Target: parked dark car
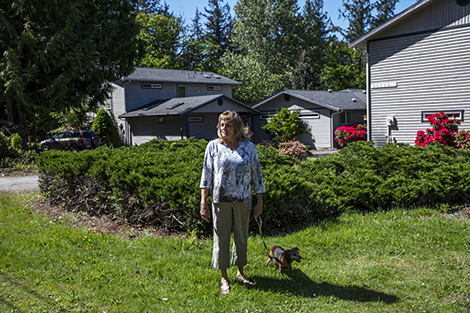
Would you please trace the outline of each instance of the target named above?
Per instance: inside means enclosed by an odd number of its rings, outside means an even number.
[[[89,149],[93,149],[100,146],[101,141],[99,137],[95,132],[91,131],[72,130],[70,131],[65,131],[55,134],[50,138],[45,140],[40,143],[40,147],[42,151],[47,151],[51,149],[55,149],[68,150],[75,152],[82,150]]]

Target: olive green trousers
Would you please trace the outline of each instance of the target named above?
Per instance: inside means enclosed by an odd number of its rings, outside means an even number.
[[[233,230],[233,243],[231,264],[238,266],[243,266],[247,264],[247,249],[248,231],[251,208],[252,203],[212,203],[213,228],[214,232],[212,261],[211,265],[217,269],[226,269],[230,267],[230,246],[231,234]]]

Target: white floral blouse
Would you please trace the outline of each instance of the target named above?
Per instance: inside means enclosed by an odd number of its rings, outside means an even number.
[[[218,138],[209,142],[206,148],[200,188],[206,188],[211,189],[212,202],[217,203],[225,202],[234,203],[249,203],[252,199],[252,186],[255,193],[265,193],[265,187],[258,155],[255,145],[248,141],[241,141],[238,148],[232,152],[225,144],[219,143]]]

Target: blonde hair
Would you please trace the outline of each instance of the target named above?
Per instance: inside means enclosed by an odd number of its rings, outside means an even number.
[[[219,143],[225,143],[221,133],[221,122],[224,121],[227,123],[231,123],[234,127],[234,138],[238,141],[246,141],[251,139],[252,133],[244,124],[240,116],[234,111],[228,111],[230,110],[224,112],[220,115],[218,119],[217,130],[217,134],[219,138]]]

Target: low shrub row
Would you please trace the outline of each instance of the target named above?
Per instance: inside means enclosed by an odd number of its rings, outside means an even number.
[[[267,190],[264,196],[264,229],[266,233],[284,231],[311,220],[336,215],[348,210],[375,211],[389,209],[393,207],[437,206],[447,203],[463,203],[470,197],[470,151],[437,145],[426,147],[390,144],[376,149],[371,142],[353,142],[336,154],[321,158],[309,158],[301,162],[288,155],[280,155],[277,149],[269,146],[257,146]],[[174,142],[155,140],[137,147],[113,149],[102,148],[74,153],[63,151],[51,151],[41,154],[36,161],[41,172],[40,187],[47,201],[65,206],[70,210],[85,211],[91,214],[113,214],[124,218],[131,224],[151,224],[165,228],[170,232],[182,232],[209,233],[211,228],[207,223],[203,223],[199,216],[200,191],[199,185],[206,141],[190,139]]]

